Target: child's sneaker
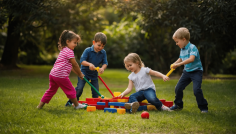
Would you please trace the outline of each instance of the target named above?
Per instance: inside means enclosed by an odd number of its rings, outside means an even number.
[[[208,110],[201,110],[201,113],[208,113]]]
[[[72,105],[69,101],[64,105],[67,106],[72,106]]]
[[[133,103],[125,103],[124,107],[126,108],[124,109],[131,109],[131,104]]]
[[[183,109],[184,108],[182,108],[177,105],[173,105],[170,109],[170,110],[179,111]]]
[[[80,104],[76,107],[74,108],[77,109],[87,108],[87,105],[82,104],[78,103]]]
[[[133,102],[131,105],[131,113],[134,113],[132,114],[136,113],[136,112],[140,105],[139,106],[139,102]]]
[[[171,111],[170,108],[164,105],[162,105],[161,110],[164,111]]]

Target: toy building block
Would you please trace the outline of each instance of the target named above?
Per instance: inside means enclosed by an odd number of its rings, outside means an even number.
[[[166,101],[165,104],[165,106],[169,107],[173,106],[173,101]]]
[[[117,99],[110,99],[109,102],[118,102]]]
[[[165,105],[166,100],[164,99],[158,99],[163,103],[161,104]]]
[[[146,99],[141,102],[143,103],[148,103],[148,101]]]
[[[115,108],[115,106],[110,106],[110,108]]]
[[[117,113],[121,114],[125,114],[126,112],[126,110],[122,108],[118,108],[117,111]]]
[[[111,106],[124,106],[125,104],[126,103],[116,102],[109,102],[108,105]]]
[[[104,102],[97,102],[97,105],[101,105],[105,106],[107,104]]]
[[[87,112],[96,111],[96,106],[87,106]]]
[[[117,99],[118,102],[128,102],[128,99]]]
[[[115,113],[117,112],[117,109],[115,108],[104,108],[104,112],[108,112]]]
[[[120,92],[114,92],[114,96],[116,97],[120,95],[122,93]]]

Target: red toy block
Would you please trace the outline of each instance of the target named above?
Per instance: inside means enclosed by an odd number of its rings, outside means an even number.
[[[107,107],[102,105],[98,105],[95,107],[99,110],[104,110],[104,108],[109,108]]]
[[[94,101],[98,102],[102,99],[100,98],[94,98],[93,97]]]
[[[109,102],[117,102],[117,99],[110,99]]]
[[[161,104],[166,105],[165,102],[167,101],[164,99],[158,99],[163,103]]]
[[[165,106],[169,107],[173,106],[173,101],[166,101],[165,104]]]

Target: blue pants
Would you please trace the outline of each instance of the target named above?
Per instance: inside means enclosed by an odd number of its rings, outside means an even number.
[[[202,81],[202,77],[203,71],[199,70],[191,72],[188,72],[184,70],[180,79],[177,84],[175,88],[175,94],[176,94],[175,98],[174,103],[180,107],[183,108],[183,100],[182,102],[183,96],[183,91],[187,85],[189,85],[192,81],[193,83],[193,87],[194,95],[195,95],[199,110],[208,110],[208,104],[206,100],[203,95],[203,93],[201,87]]]
[[[84,86],[85,86],[86,82],[85,80],[82,80],[78,77],[77,87],[75,88],[76,92],[76,95],[78,102],[81,95],[82,95]],[[98,92],[99,90],[99,88],[98,79],[94,80],[90,80],[92,81],[90,82],[97,90]],[[91,87],[92,94],[92,98],[98,98],[99,96],[95,90]],[[85,77],[89,82],[90,79],[85,76]],[[68,102],[72,103],[70,100]]]
[[[150,88],[147,88],[149,89],[139,91],[130,95],[128,103],[132,103],[137,101],[140,102],[146,99],[147,101],[153,105],[159,110],[161,110],[162,104],[162,102],[156,97],[156,93],[154,89]],[[139,107],[138,111],[144,110],[145,109],[140,109]],[[146,107],[145,108],[146,110]]]

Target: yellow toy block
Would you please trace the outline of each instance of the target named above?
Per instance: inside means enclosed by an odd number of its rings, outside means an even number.
[[[126,110],[122,108],[118,108],[117,111],[117,113],[121,114],[125,114],[126,112]]]
[[[116,108],[114,106],[110,106],[110,108]]]
[[[148,101],[147,100],[143,100],[142,103],[148,103]]]
[[[96,106],[87,106],[87,112],[96,111]]]
[[[114,96],[116,97],[120,95],[122,93],[120,92],[114,92]]]
[[[128,102],[128,99],[117,99],[118,102]]]

